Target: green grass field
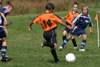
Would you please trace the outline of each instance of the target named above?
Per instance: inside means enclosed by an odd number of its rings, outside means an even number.
[[[89,35],[89,31],[88,27],[89,28],[88,26],[87,29],[86,29],[88,37],[86,46],[85,49],[86,47],[86,52],[79,52],[78,50],[74,50],[73,47],[72,42],[70,41],[67,46],[66,46],[64,50],[60,51],[57,48],[57,53],[59,57],[60,61],[60,63],[58,64],[54,63],[53,58],[50,52],[50,49],[46,47],[42,48],[41,48],[40,44],[43,39],[42,33],[43,33],[42,29],[40,25],[33,25],[33,29],[32,31],[28,31],[28,25],[31,20],[39,14],[36,14],[24,15],[16,16],[11,16],[7,17],[7,19],[12,21],[14,23],[11,26],[7,27],[9,32],[8,37],[8,46],[7,57],[8,55],[10,59],[11,57],[11,61],[6,63],[4,63],[0,62],[0,67],[99,67],[100,65],[100,46],[98,49],[97,44],[97,37],[96,33],[97,35],[96,26],[96,21],[94,19],[96,12],[94,11],[90,11],[90,14],[92,19],[93,25],[94,23],[93,30],[93,34],[91,35]],[[57,31],[57,34],[58,46],[61,45],[62,41],[62,36],[63,28],[65,28],[61,25],[58,25],[58,27],[56,31]],[[69,63],[65,61],[65,55],[68,53],[74,53],[76,56],[76,62],[72,63]],[[82,38],[76,37],[77,42],[78,46],[79,47],[80,47]],[[66,12],[58,12],[55,14],[57,14],[61,17],[66,15]],[[100,16],[99,17],[100,19]],[[100,26],[100,23],[99,24]]]

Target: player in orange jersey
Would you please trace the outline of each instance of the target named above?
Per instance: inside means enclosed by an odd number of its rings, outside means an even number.
[[[79,14],[77,11],[78,9],[78,3],[73,3],[72,8],[74,10],[69,11],[67,15],[64,17],[61,18],[64,19],[65,19],[66,24],[70,26],[74,26],[72,22]],[[66,38],[66,34],[70,32],[70,28],[69,30],[67,27],[65,27],[63,33],[63,42]],[[77,46],[75,38],[73,36],[72,40],[73,46],[74,44],[74,49],[77,49]]]
[[[57,58],[56,50],[55,50],[57,46],[56,32],[55,30],[57,27],[57,23],[61,24],[69,28],[72,28],[68,26],[64,23],[62,21],[58,16],[52,13],[54,9],[54,5],[52,3],[48,3],[46,6],[46,13],[39,16],[34,19],[33,20],[29,25],[29,28],[27,29],[32,30],[32,24],[37,24],[35,23],[41,24],[42,27],[44,31],[43,35],[45,40],[47,41],[43,41],[41,44],[42,47],[46,46],[51,48],[51,53],[53,56],[56,63],[60,62],[59,61],[58,56]]]

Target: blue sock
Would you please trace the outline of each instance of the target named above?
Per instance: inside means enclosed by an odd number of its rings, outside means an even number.
[[[7,55],[6,54],[7,46],[2,46],[1,54],[3,58]]]
[[[64,46],[68,43],[69,39],[66,38],[63,42],[63,44],[61,45],[64,49]]]
[[[86,40],[83,40],[81,44],[81,49],[84,49],[86,42]]]

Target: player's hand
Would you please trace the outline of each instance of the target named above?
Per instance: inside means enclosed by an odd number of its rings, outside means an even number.
[[[6,26],[8,26],[12,24],[12,21],[11,21],[7,23]]]
[[[68,28],[71,30],[71,28],[68,24],[67,27]]]
[[[7,24],[7,22],[5,20],[4,23],[5,27]]]
[[[71,29],[73,29],[75,25],[73,25],[72,24]]]
[[[31,25],[30,27],[29,25],[28,30],[31,31],[32,29]]]
[[[63,20],[66,18],[64,17],[60,18]]]
[[[89,33],[92,34],[92,30],[89,30]]]
[[[69,27],[72,29],[75,27],[73,26]]]

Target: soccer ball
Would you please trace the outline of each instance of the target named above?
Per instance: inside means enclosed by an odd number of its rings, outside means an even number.
[[[76,58],[74,54],[72,53],[68,53],[65,57],[66,61],[69,62],[75,62]]]

